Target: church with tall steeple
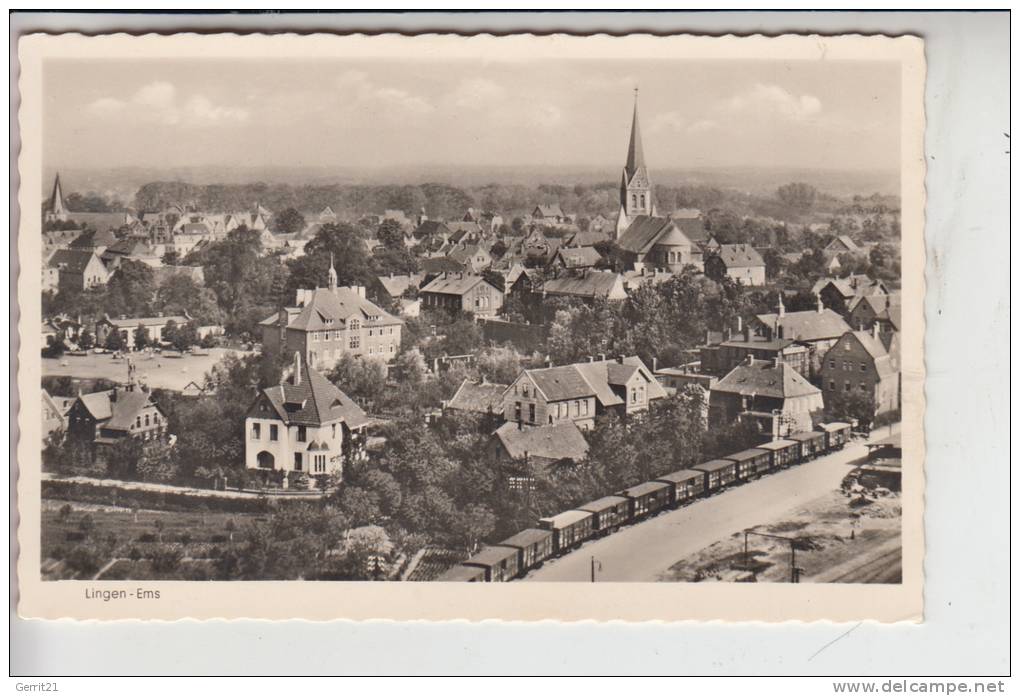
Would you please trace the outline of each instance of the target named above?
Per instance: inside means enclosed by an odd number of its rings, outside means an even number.
[[[626,163],[621,176],[620,195],[620,206],[616,227],[616,237],[619,238],[638,215],[655,216],[657,212],[653,196],[652,185],[645,162],[640,127],[637,98],[638,91],[635,87],[635,97],[631,131]]]
[[[62,195],[62,191],[59,172],[57,174],[54,182],[53,191],[44,214],[44,222],[67,221],[68,217],[68,212],[65,206]]]

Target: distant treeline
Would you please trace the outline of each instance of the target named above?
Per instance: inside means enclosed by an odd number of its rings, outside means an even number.
[[[134,203],[137,210],[158,210],[170,204],[182,204],[195,210],[213,213],[249,210],[257,203],[275,212],[293,208],[304,213],[316,213],[329,205],[339,216],[350,219],[396,209],[414,215],[423,209],[430,218],[461,219],[468,208],[497,212],[508,218],[526,215],[538,204],[558,203],[565,212],[584,217],[615,214],[619,204],[619,184],[608,181],[591,185],[579,184],[572,186],[545,184],[535,186],[492,184],[463,188],[440,183],[413,185],[301,185],[257,183],[238,185],[202,185],[179,182],[154,182],[143,185],[137,192]],[[787,220],[801,218],[811,213],[834,213],[851,203],[851,199],[841,199],[815,191],[809,184],[795,184],[811,189],[810,201],[806,206],[784,194],[792,184],[779,181],[774,194],[766,196],[702,185],[656,186],[655,194],[660,214],[666,214],[680,208],[697,208],[705,211],[722,207],[736,214],[769,216]],[[882,202],[898,207],[894,199]]]

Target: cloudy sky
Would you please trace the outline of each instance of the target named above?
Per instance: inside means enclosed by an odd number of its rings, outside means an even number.
[[[45,67],[44,164],[49,167],[158,166],[279,166],[410,167],[421,164],[471,166],[620,166],[626,149],[634,87],[638,86],[646,157],[651,167],[766,166],[862,169],[899,167],[899,71],[890,63],[815,61],[567,61],[534,63],[330,61],[278,60],[143,61],[51,61]]]

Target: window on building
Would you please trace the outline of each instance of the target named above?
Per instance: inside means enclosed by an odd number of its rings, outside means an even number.
[[[360,320],[356,318],[352,318],[348,324],[348,331],[360,331]]]
[[[866,363],[862,362],[860,365],[860,370],[862,373],[867,371],[867,368]]]
[[[645,207],[645,203],[646,199],[644,194],[640,194],[640,207],[643,208]]]
[[[527,384],[527,383],[521,385],[522,395],[526,397],[529,396],[529,388]]]
[[[136,419],[136,427],[141,427],[141,416],[137,416]]]
[[[261,437],[261,424],[257,423],[253,423],[251,430],[251,440],[259,440]]]
[[[535,404],[529,404],[529,421],[535,424],[536,420],[536,409]]]
[[[631,392],[631,403],[637,403],[637,389],[632,387]]]
[[[351,350],[356,349],[360,347],[360,336],[356,334],[350,336],[349,347]]]
[[[584,399],[583,404],[583,411],[584,415],[588,415],[589,413],[589,401]]]
[[[631,202],[632,206],[636,207],[637,205],[637,195],[632,193],[631,198]]]
[[[845,389],[844,387],[845,392],[850,392],[852,388],[851,383],[850,381],[846,381],[845,384]]]
[[[159,424],[159,414],[154,412],[153,417],[153,423],[155,424]]]
[[[302,425],[297,427],[297,442],[306,442],[307,438],[307,427]]]
[[[332,438],[336,440],[337,434],[337,424],[333,423],[331,427],[332,427]]]
[[[830,369],[835,369],[835,361],[830,359],[829,364]]]
[[[303,471],[303,460],[301,452],[294,452],[294,471]]]
[[[867,387],[866,383],[862,381],[859,385],[861,391],[863,392],[867,391]]]
[[[575,417],[580,415],[581,411],[580,401],[575,399],[574,404],[574,413]]]
[[[834,380],[830,380],[829,385],[830,392],[831,391],[835,391],[836,389],[836,384]]]
[[[515,402],[514,417],[514,421],[520,421],[522,418],[522,406],[521,402]]]
[[[144,423],[147,428],[150,424],[150,416],[149,414],[145,414],[144,419]]]

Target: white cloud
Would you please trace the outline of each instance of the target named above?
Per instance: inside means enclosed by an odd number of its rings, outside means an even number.
[[[248,120],[249,112],[244,108],[216,104],[202,94],[196,94],[180,105],[175,85],[164,81],[157,81],[142,86],[126,100],[109,97],[98,98],[86,106],[86,113],[102,118],[117,117],[138,122],[197,127],[234,124]]]
[[[703,133],[713,131],[720,128],[720,124],[713,120],[707,119],[703,119],[694,123],[688,128],[688,132],[693,133]]]
[[[532,109],[528,117],[529,122],[536,126],[546,128],[553,128],[558,126],[563,120],[563,113],[561,109],[551,104],[547,104],[538,106]]]
[[[401,89],[377,85],[371,81],[363,71],[349,70],[339,76],[336,82],[343,97],[347,99],[350,105],[386,112],[394,109],[405,113],[399,115],[423,115],[434,111],[434,107],[424,99]]]
[[[822,110],[822,102],[816,97],[808,94],[796,95],[784,88],[774,84],[757,83],[750,90],[732,97],[724,103],[724,110],[732,113],[771,114],[797,121],[806,120],[818,115]]]
[[[449,98],[449,102],[454,108],[463,109],[480,109],[494,106],[493,102],[498,102],[506,98],[506,89],[491,80],[483,78],[469,78],[460,82]]]
[[[687,127],[687,119],[678,112],[674,111],[669,111],[658,114],[652,119],[651,128],[653,132],[667,131],[680,132],[684,132]]]

